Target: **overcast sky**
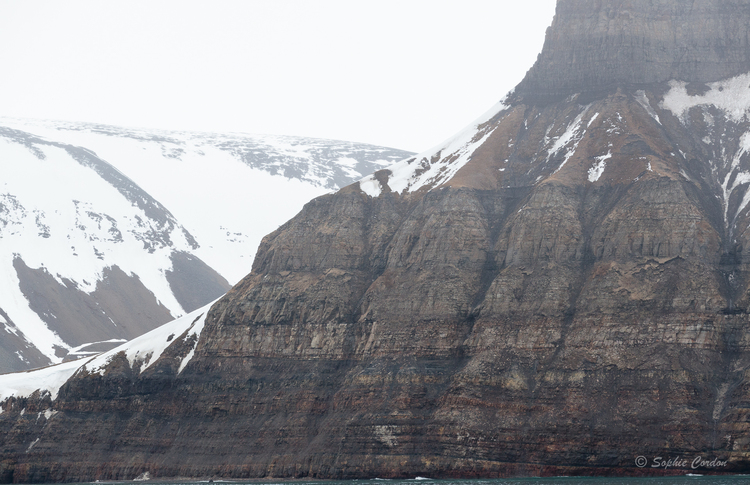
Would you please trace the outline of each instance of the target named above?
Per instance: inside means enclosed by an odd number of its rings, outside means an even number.
[[[429,149],[476,119],[520,81],[542,47],[545,30],[553,18],[555,0],[397,0],[243,0],[0,0],[0,116],[99,122],[136,127],[298,135],[365,142],[416,151]]]

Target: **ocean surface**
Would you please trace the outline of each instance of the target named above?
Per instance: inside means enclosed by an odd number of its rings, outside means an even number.
[[[318,480],[314,481],[306,480],[251,480],[213,481],[210,485],[360,485],[642,485],[729,485],[750,484],[750,475],[716,476],[684,475],[684,476],[637,478],[618,478],[564,477],[542,478],[486,479],[459,480],[443,479],[437,480],[422,478],[407,480],[396,479],[392,480],[383,479],[332,481]],[[151,480],[140,483],[163,485],[193,485],[210,483],[206,481],[174,481]],[[91,485],[106,485],[110,483],[120,485],[124,482],[98,482]]]

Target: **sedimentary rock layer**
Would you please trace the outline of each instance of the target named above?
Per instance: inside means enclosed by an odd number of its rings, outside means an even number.
[[[678,79],[689,82],[713,82],[750,71],[750,42],[747,35],[747,26],[750,21],[750,4],[745,0],[577,0],[558,3],[555,18],[547,34],[542,53],[517,90],[529,96],[542,98],[568,95],[585,91],[599,91],[625,84],[647,84]]]

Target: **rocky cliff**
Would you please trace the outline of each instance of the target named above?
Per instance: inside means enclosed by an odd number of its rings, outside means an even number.
[[[750,71],[750,41],[747,35],[747,23],[750,18],[750,5],[744,0],[578,0],[569,2],[558,2],[555,18],[548,32],[542,53],[517,90],[537,98],[562,97],[587,91],[602,92],[619,85],[657,83],[677,79],[689,82],[713,82]]]
[[[589,27],[591,56],[621,66],[620,54],[633,45],[652,45],[654,39],[625,13],[666,23],[667,31],[689,29],[685,43],[664,44],[656,50],[678,66],[683,52],[704,45],[691,37],[735,4],[738,16],[747,11],[750,2],[600,2],[568,0],[561,2],[542,55],[519,90],[439,149],[419,154],[306,205],[302,213],[262,240],[251,273],[193,323],[204,327],[170,335],[156,358],[124,347],[100,360],[81,364],[62,387],[3,400],[0,428],[4,434],[0,475],[4,481],[30,482],[133,478],[147,470],[152,476],[227,477],[490,477],[514,475],[628,475],[743,472],[750,470],[750,331],[750,283],[747,250],[750,245],[750,76],[734,64],[714,73],[691,61],[695,69],[654,73],[655,65],[634,59],[627,69],[645,71],[640,80],[605,81],[556,100],[530,83],[548,60],[588,44],[564,40],[579,27],[575,14],[584,17]],[[726,38],[726,51],[740,52],[750,23],[744,21],[741,33]]]

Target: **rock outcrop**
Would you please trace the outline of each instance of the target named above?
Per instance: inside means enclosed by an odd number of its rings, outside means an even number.
[[[582,15],[593,40],[591,58],[622,66],[619,46],[654,45],[648,31],[625,14],[661,19],[668,33],[723,18],[728,4],[745,13],[750,2],[603,1],[561,1],[540,60],[516,93],[438,151],[419,154],[333,194],[314,199],[299,215],[262,240],[251,273],[210,309],[198,341],[178,336],[154,363],[114,356],[103,372],[84,364],[54,397],[44,393],[4,400],[0,428],[4,436],[0,479],[17,482],[128,479],[138,476],[367,478],[372,477],[492,477],[514,475],[628,475],[741,472],[750,470],[750,331],[750,283],[747,250],[750,246],[750,76],[730,60],[741,51],[748,27],[727,37],[728,65],[713,73],[682,66],[683,50],[702,52],[700,40],[656,46],[661,57],[674,60],[675,71],[635,59],[623,69],[648,71],[638,80],[581,85],[581,93],[554,100],[547,95],[575,88],[576,71],[549,89],[532,86],[556,51],[577,53],[563,41]],[[658,466],[675,457],[680,465]]]
[[[571,94],[591,91],[600,93],[617,86],[659,83],[677,79],[688,82],[704,83],[717,81],[750,71],[750,41],[747,35],[747,24],[750,19],[750,6],[745,0],[694,0],[684,1],[662,0],[579,0],[558,3],[555,18],[547,34],[543,50],[535,64],[519,86],[518,91],[538,99],[566,97]]]

